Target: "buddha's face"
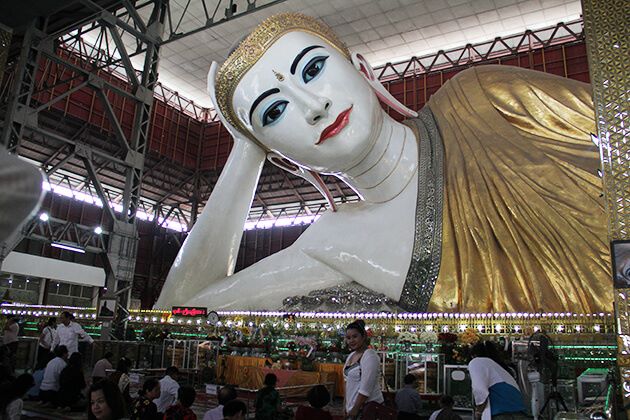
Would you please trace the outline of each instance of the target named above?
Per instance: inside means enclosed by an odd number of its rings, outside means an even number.
[[[266,147],[281,154],[294,162],[313,170],[326,173],[344,172],[362,159],[368,152],[377,138],[383,119],[382,110],[376,97],[369,85],[343,54],[319,37],[305,32],[290,32],[279,38],[244,76],[236,88],[233,99],[234,110],[242,124]]]

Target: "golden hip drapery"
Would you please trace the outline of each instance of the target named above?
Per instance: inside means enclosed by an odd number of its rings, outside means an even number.
[[[444,144],[446,166],[443,219],[443,241],[440,274],[431,300],[430,311],[552,311],[597,312],[610,309],[612,298],[606,226],[600,180],[597,175],[599,164],[597,150],[590,140],[590,134],[595,131],[593,108],[589,85],[543,73],[503,66],[479,66],[458,74],[431,98],[429,105],[436,118]]]

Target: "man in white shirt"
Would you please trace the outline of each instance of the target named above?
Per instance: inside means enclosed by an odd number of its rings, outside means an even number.
[[[223,410],[224,406],[229,402],[233,400],[236,400],[237,396],[236,390],[231,385],[226,385],[220,389],[217,397],[219,405],[216,407],[206,412],[202,420],[224,420]]]
[[[177,367],[173,366],[166,369],[165,376],[159,381],[161,392],[160,397],[152,401],[156,404],[158,413],[163,414],[172,405],[177,401],[179,386],[178,382],[176,381],[179,371]]]
[[[57,333],[59,337],[59,344],[66,346],[70,355],[73,353],[78,351],[78,340],[85,341],[92,344],[94,340],[84,331],[78,323],[74,322],[74,316],[65,310],[61,315],[60,319],[62,324],[57,327]]]
[[[113,352],[109,351],[104,354],[103,358],[97,361],[94,366],[92,373],[92,382],[94,383],[99,380],[107,378],[108,376],[107,370],[113,369],[111,361],[113,357]]]
[[[57,397],[60,386],[60,375],[62,371],[67,365],[68,351],[67,347],[64,345],[60,345],[55,348],[55,358],[48,363],[45,369],[43,379],[40,388],[40,398],[42,402],[55,405],[57,401]]]

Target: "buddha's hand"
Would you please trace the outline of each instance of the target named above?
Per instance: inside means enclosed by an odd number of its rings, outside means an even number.
[[[217,101],[216,96],[216,74],[220,65],[215,61],[213,61],[210,68],[207,78],[207,90],[209,94],[212,104],[219,119],[224,128],[229,132],[235,141],[246,140],[246,138],[240,131],[227,121],[220,108]]]

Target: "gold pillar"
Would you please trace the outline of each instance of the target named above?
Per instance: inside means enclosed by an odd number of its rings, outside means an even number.
[[[582,0],[589,66],[594,99],[605,196],[608,214],[608,234],[610,240],[630,239],[630,118],[629,113],[630,89],[630,5],[627,0]],[[617,321],[618,363],[624,406],[630,401],[630,306],[628,300],[630,296],[630,289],[617,289],[615,295],[615,306]]]

